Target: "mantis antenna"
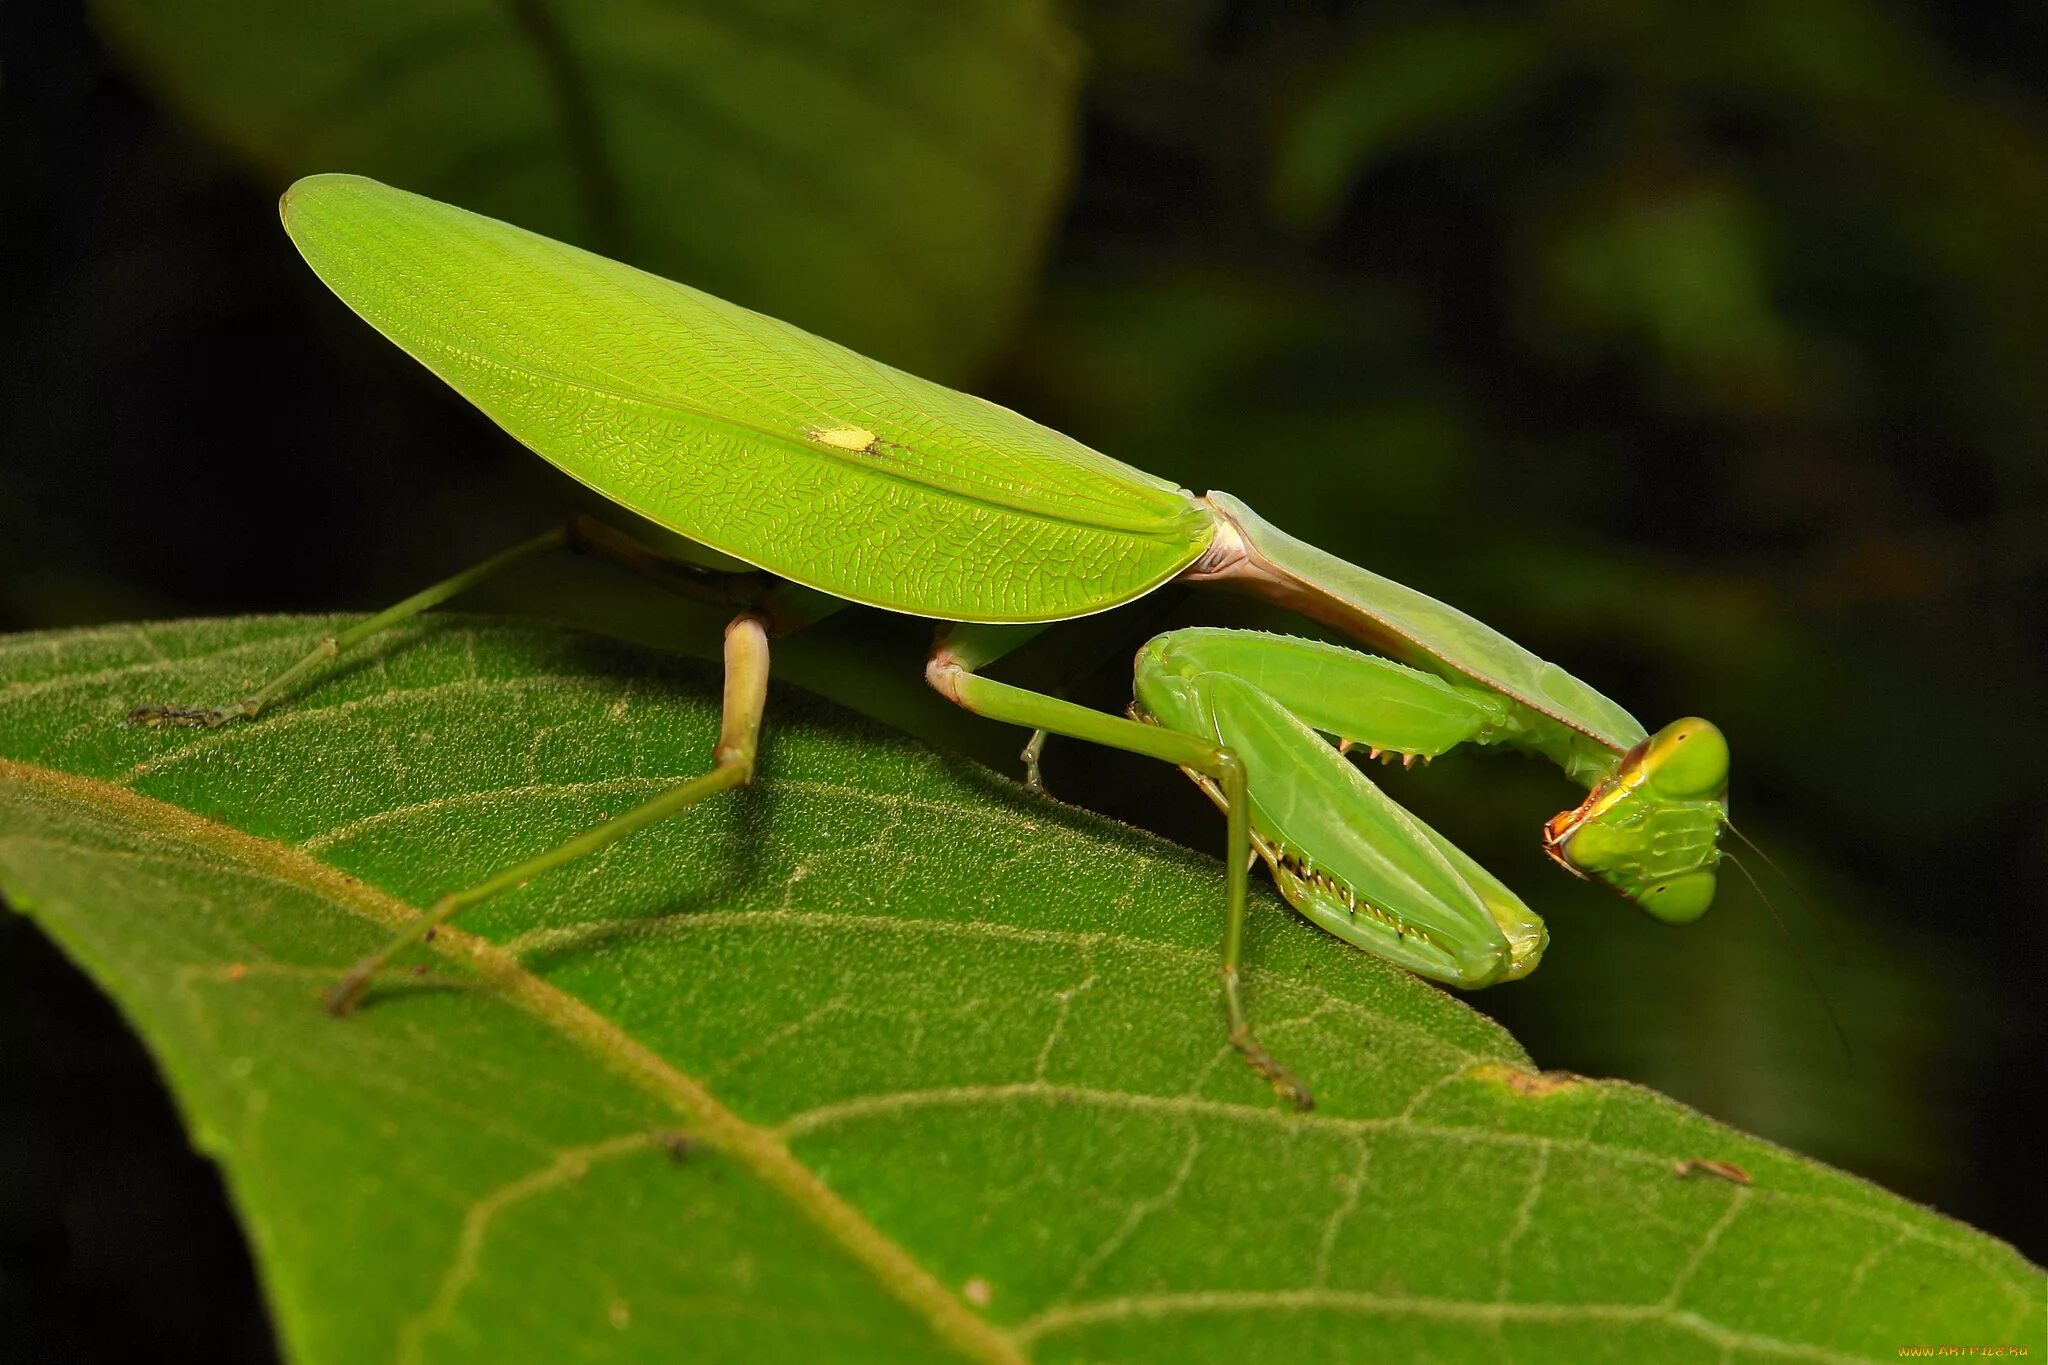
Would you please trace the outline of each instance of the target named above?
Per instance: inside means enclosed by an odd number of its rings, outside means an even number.
[[[1758,844],[1724,816],[1723,823],[1730,832],[1762,860],[1769,870],[1777,876],[1787,889],[1796,892],[1797,886],[1788,873]],[[1823,917],[1808,914],[1807,918],[1818,927],[1820,933],[1827,942],[1831,958],[1838,967],[1847,965],[1847,956],[1839,937]]]
[[[1819,1001],[1843,1050],[1845,1060],[1853,1062],[1854,1054],[1850,1039],[1830,997],[1815,972],[1810,957],[1794,935],[1768,895],[1746,865],[1729,850],[1722,854],[1742,875],[1756,893],[1773,921],[1792,949],[1804,975]]]

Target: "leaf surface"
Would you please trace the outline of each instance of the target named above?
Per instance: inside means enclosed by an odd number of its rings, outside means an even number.
[[[1261,895],[1249,982],[1267,1040],[1318,1086],[1321,1110],[1283,1113],[1225,1047],[1214,987],[1222,877],[1213,862],[1040,799],[797,692],[776,692],[760,783],[475,910],[343,1022],[319,1013],[316,992],[416,906],[701,768],[717,728],[706,669],[556,628],[447,616],[404,630],[258,723],[208,732],[124,731],[118,720],[136,702],[222,700],[292,659],[331,623],[271,618],[56,633],[0,641],[0,885],[114,995],[161,1061],[198,1142],[224,1163],[291,1357],[304,1362],[623,1359],[1040,1360],[1841,1360],[1895,1356],[1900,1345],[2006,1341],[2040,1350],[2042,1275],[2001,1243],[1631,1086],[1537,1074],[1510,1038],[1459,1002],[1316,931]],[[1675,1162],[1736,1162],[1747,1185]]]

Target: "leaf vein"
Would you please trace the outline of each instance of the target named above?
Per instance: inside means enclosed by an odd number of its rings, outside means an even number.
[[[512,954],[466,931],[443,927],[429,949],[471,968],[495,987],[501,999],[562,1036],[615,1073],[680,1114],[707,1144],[729,1153],[770,1189],[815,1223],[828,1238],[961,1355],[979,1361],[1023,1365],[1025,1358],[1013,1339],[974,1311],[797,1158],[774,1132],[745,1122],[702,1085],[583,1002],[531,974]],[[0,758],[0,778],[52,798],[77,804],[153,833],[189,842],[298,880],[340,910],[389,929],[417,915],[417,909],[280,843],[216,822],[108,782]]]
[[[1712,1344],[1789,1359],[1844,1365],[1865,1359],[1809,1343],[1792,1342],[1736,1331],[1697,1314],[1661,1305],[1601,1303],[1502,1303],[1318,1289],[1290,1290],[1215,1290],[1135,1295],[1051,1309],[1021,1323],[1017,1334],[1028,1343],[1090,1326],[1136,1318],[1153,1320],[1199,1314],[1320,1311],[1371,1317],[1422,1317],[1446,1322],[1493,1326],[1503,1323],[1664,1322],[1687,1331]]]

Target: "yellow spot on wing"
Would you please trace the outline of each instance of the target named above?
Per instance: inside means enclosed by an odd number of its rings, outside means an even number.
[[[869,451],[878,441],[876,433],[860,427],[845,427],[823,428],[812,427],[806,429],[805,435],[817,443],[848,451],[861,452]]]

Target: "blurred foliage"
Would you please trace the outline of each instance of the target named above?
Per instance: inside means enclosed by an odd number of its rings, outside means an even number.
[[[1013,325],[1067,177],[1078,60],[1070,36],[1039,0],[982,0],[938,6],[902,0],[851,7],[797,0],[686,7],[646,0],[574,8],[527,0],[376,0],[328,8],[280,0],[94,0],[105,33],[168,104],[279,183],[344,167],[616,257],[835,337],[879,358],[942,377],[969,373]]]
[[[2047,1054],[2035,973],[2047,956],[2044,807],[2042,546],[2048,545],[2048,117],[2036,59],[2048,46],[2048,12],[2035,5],[1849,0],[1360,7],[1253,0],[1076,0],[1064,13],[1084,55],[1077,170],[1051,252],[1018,327],[966,383],[1137,465],[1241,495],[1290,531],[1463,606],[1596,683],[1650,721],[1704,712],[1734,739],[1738,820],[1790,873],[1789,885],[1752,859],[1841,1014],[1855,1052],[1845,1060],[1785,940],[1744,890],[1689,932],[1660,931],[1543,864],[1532,832],[1570,793],[1531,765],[1442,763],[1400,793],[1518,886],[1551,921],[1555,946],[1535,977],[1479,997],[1545,1065],[1638,1079],[2043,1251],[2044,1212],[2022,1111]],[[5,308],[5,476],[0,478],[0,617],[9,625],[377,604],[532,531],[578,499],[332,302],[292,256],[270,210],[282,170],[170,111],[72,7],[18,1],[0,10]],[[793,675],[1005,764],[1016,738],[916,695],[914,626],[851,618],[788,650]],[[1171,773],[1056,744],[1047,771],[1059,795],[1210,846],[1211,814]],[[534,573],[496,598],[703,648],[701,625],[605,578]],[[711,235],[760,279],[811,269],[786,234],[744,220]],[[915,254],[940,203],[877,195],[861,226]],[[1115,661],[1072,682],[1077,697],[1118,706],[1129,680]],[[1243,608],[1185,601],[1166,618],[1245,619]],[[871,281],[838,277],[810,289],[857,300]],[[808,127],[845,136],[836,103]],[[987,317],[942,317],[970,340]]]

